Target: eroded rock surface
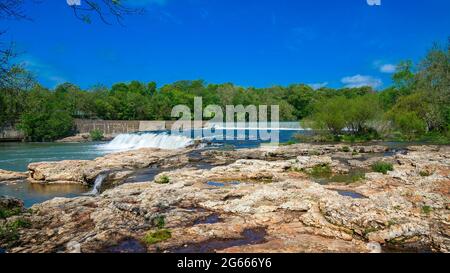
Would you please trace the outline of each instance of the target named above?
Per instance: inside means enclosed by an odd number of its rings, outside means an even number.
[[[0,170],[0,183],[8,183],[13,182],[22,181],[27,179],[28,175],[27,173],[18,172],[14,172],[10,171]]]
[[[414,251],[450,252],[449,200],[450,180],[450,155],[448,147],[423,147],[410,149],[408,153],[391,155],[388,159],[394,163],[394,171],[385,174],[367,173],[364,179],[355,183],[323,185],[314,182],[304,170],[319,165],[329,165],[336,174],[346,168],[340,160],[333,159],[333,153],[342,152],[342,147],[338,145],[311,145],[303,144],[269,150],[265,148],[233,152],[207,152],[218,153],[218,161],[234,162],[227,165],[205,170],[193,168],[182,168],[160,174],[154,180],[165,183],[148,182],[122,185],[106,191],[99,196],[68,199],[58,198],[32,207],[32,213],[26,213],[21,216],[32,224],[28,227],[20,230],[20,236],[9,252],[107,252],[113,249],[119,252],[122,245],[132,245],[150,252],[187,252],[191,251],[218,252],[379,252],[388,247],[406,247]],[[121,158],[124,154],[98,160],[94,163],[82,163],[69,171],[78,180],[76,168],[99,171],[106,166],[116,166],[111,158]],[[127,160],[120,159],[121,164],[128,161],[131,166],[147,166],[156,160],[149,152],[135,151],[136,155]],[[335,189],[352,191],[368,197],[358,199],[340,195]],[[60,179],[51,168],[35,167],[47,178]],[[386,148],[378,146],[364,146],[370,152],[384,152]],[[203,220],[214,215],[214,221]]]
[[[119,181],[129,176],[135,170],[159,165],[172,166],[179,166],[176,164],[184,164],[188,161],[187,156],[182,154],[187,151],[171,150],[149,149],[142,149],[138,150],[111,154],[92,160],[69,160],[57,162],[51,162],[33,163],[28,166],[31,183],[71,183],[88,184],[92,183],[99,174],[106,173],[112,173],[109,177],[111,181]]]

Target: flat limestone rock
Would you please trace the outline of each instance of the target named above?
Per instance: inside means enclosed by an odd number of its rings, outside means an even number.
[[[15,172],[3,170],[0,170],[0,183],[18,181],[22,181],[27,179],[28,175],[28,173],[19,172]]]
[[[166,163],[170,158],[177,157],[179,162],[175,161],[170,163],[174,165],[188,161],[186,157],[181,157],[182,152],[178,151],[154,149],[139,149],[141,150],[130,151],[111,154],[92,160],[68,160],[56,162],[47,162],[33,163],[28,166],[31,183],[66,183],[89,184],[93,182],[97,176],[103,173],[116,172],[122,173],[122,175],[114,175],[110,177],[124,178],[124,176],[127,171],[146,168],[154,164],[161,164]]]
[[[58,198],[33,206],[29,215],[24,215],[31,225],[21,230],[14,247],[7,252],[99,252],[131,245],[150,252],[295,252],[378,252],[398,246],[419,251],[424,249],[435,252],[450,252],[449,228],[448,224],[449,214],[450,162],[446,149],[417,149],[401,155],[390,155],[386,159],[394,162],[394,171],[385,174],[371,173],[359,182],[336,186],[340,191],[357,192],[366,198],[359,198],[343,195],[325,185],[319,184],[306,175],[293,171],[291,167],[300,168],[310,167],[309,156],[317,163],[328,162],[334,172],[340,163],[332,157],[333,151],[341,151],[333,146],[310,146],[313,150],[328,151],[323,155],[305,155],[309,151],[306,145],[292,158],[286,159],[270,157],[266,160],[246,158],[251,153],[259,153],[259,149],[243,153],[241,158],[226,165],[207,170],[185,167],[175,168],[159,175],[165,177],[166,183],[160,184],[152,182],[125,184],[106,191],[98,196],[84,196],[70,199]],[[102,166],[141,166],[170,155],[166,152],[157,157],[157,151],[136,151],[122,154],[123,160],[114,155],[95,161]],[[89,163],[80,163],[79,168],[93,167]],[[167,235],[163,239],[159,238],[158,232]],[[428,171],[425,176],[422,167]]]

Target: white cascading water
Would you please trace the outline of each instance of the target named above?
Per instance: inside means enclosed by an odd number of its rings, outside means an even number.
[[[98,175],[95,181],[93,188],[90,192],[89,192],[84,195],[94,196],[99,194],[100,192],[101,187],[104,181],[107,176],[106,174],[102,174]]]
[[[185,136],[169,135],[166,133],[154,134],[156,133],[148,133],[144,134],[123,134],[119,135],[113,140],[109,143],[101,146],[102,149],[111,150],[133,150],[143,148],[175,149],[180,149],[192,145],[194,142],[194,140]]]

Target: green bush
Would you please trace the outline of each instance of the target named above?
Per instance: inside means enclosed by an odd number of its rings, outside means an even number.
[[[357,171],[352,173],[346,174],[336,175],[331,178],[331,179],[333,182],[342,183],[348,184],[355,183],[364,179],[365,179],[365,173],[362,171]]]
[[[160,184],[166,184],[170,183],[170,179],[167,175],[163,175],[159,177],[160,178],[156,180],[155,183]]]
[[[312,168],[308,173],[313,177],[318,178],[328,178],[332,176],[332,171],[331,167],[327,164],[320,164],[322,165],[317,165]]]
[[[144,242],[150,245],[151,245],[168,240],[169,239],[172,237],[171,231],[167,229],[160,229],[156,231],[151,232],[153,231],[147,233],[144,238]]]
[[[401,133],[403,137],[410,141],[416,139],[424,134],[426,130],[426,124],[423,120],[419,118],[415,112],[400,112],[392,114],[394,115],[393,120],[396,127]]]
[[[310,118],[313,129],[324,130],[329,130],[331,134],[335,135],[339,135],[345,127],[346,123],[345,111],[343,105],[347,104],[347,99],[343,97],[334,97],[334,98],[323,100],[316,103],[313,108],[314,108],[313,114]]]
[[[377,162],[372,165],[372,169],[373,171],[385,174],[389,173],[387,172],[389,171],[393,171],[394,169],[393,164],[391,163],[379,161],[380,162]]]
[[[23,228],[30,228],[32,224],[28,221],[23,219],[18,219],[12,222],[9,222],[0,226],[0,243],[6,246],[7,247],[13,247],[16,243],[16,242],[19,238],[19,230]]]
[[[154,226],[158,228],[159,229],[163,229],[165,226],[165,217],[163,216],[158,216],[154,218],[153,218],[152,222]]]
[[[432,175],[432,173],[426,170],[425,171],[421,171],[420,170],[419,175],[423,177],[427,177]]]
[[[281,146],[288,146],[297,144],[299,142],[292,140],[289,141],[281,144]]]
[[[90,137],[92,141],[99,141],[103,140],[104,136],[102,131],[97,129],[90,132]]]
[[[422,213],[426,214],[430,214],[432,212],[432,208],[430,206],[426,206],[426,205],[422,207]]]
[[[15,208],[11,209],[0,209],[0,219],[5,219],[15,215],[21,214],[22,212],[22,208]]]
[[[332,134],[339,137],[343,133],[344,127],[350,130],[345,134],[351,135],[354,137],[347,137],[349,142],[354,142],[358,140],[366,141],[367,138],[373,138],[378,136],[377,132],[370,126],[373,121],[380,120],[381,114],[381,109],[378,97],[374,94],[368,94],[361,96],[350,97],[338,96],[324,99],[317,102],[314,106],[313,114],[309,117],[310,123],[314,129],[327,130]]]

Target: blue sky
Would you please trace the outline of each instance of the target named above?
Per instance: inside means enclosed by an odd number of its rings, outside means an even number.
[[[17,60],[27,66],[45,86],[50,87],[68,81],[85,88],[98,84],[110,85],[116,82],[136,80],[155,81],[160,85],[179,80],[202,79],[210,83],[232,82],[242,86],[264,87],[297,83],[307,83],[316,87],[325,86],[333,87],[371,85],[379,89],[389,86],[391,76],[398,62],[405,59],[420,60],[434,42],[445,43],[450,35],[450,0],[381,0],[381,6],[369,6],[366,0],[141,0],[128,0],[134,5],[146,7],[147,11],[144,15],[125,18],[125,26],[104,24],[94,18],[92,24],[86,24],[76,19],[64,0],[45,0],[39,4],[28,3],[25,10],[34,21],[1,21],[0,28],[9,30],[6,37],[15,42],[18,50],[22,53]]]

